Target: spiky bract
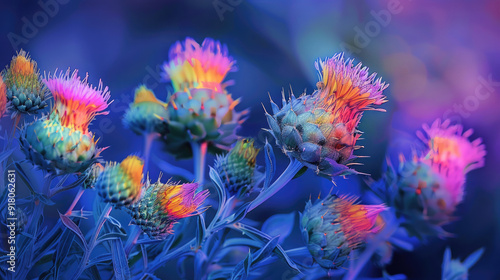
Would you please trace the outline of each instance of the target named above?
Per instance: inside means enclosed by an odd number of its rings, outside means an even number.
[[[142,159],[136,156],[129,156],[120,163],[112,162],[107,163],[94,184],[96,190],[104,202],[108,202],[112,204],[117,208],[130,205],[135,202],[141,197],[144,162]]]
[[[235,132],[239,127],[246,112],[235,112],[235,107],[240,100],[234,100],[226,90],[227,82],[223,83],[226,74],[230,71],[237,70],[234,66],[235,61],[227,54],[227,49],[218,42],[208,38],[200,45],[188,37],[183,43],[177,42],[171,49],[169,55],[170,61],[164,64],[164,77],[172,82],[175,92],[168,99],[168,118],[164,120],[168,126],[168,130],[164,135],[167,150],[179,158],[192,156],[190,142],[207,142],[209,151],[215,153],[227,150],[237,139]]]
[[[230,195],[234,195],[240,198],[242,198],[252,192],[256,182],[256,158],[260,149],[254,148],[254,139],[244,139],[238,141],[228,154],[217,156],[215,163],[215,169],[218,173],[223,183]]]
[[[325,269],[333,269],[341,267],[348,259],[351,251],[358,248],[363,245],[370,233],[375,233],[381,229],[382,224],[376,225],[378,214],[382,211],[386,209],[383,205],[361,205],[355,203],[357,199],[353,197],[349,197],[332,195],[328,195],[325,199],[319,199],[315,202],[308,201],[305,208],[304,212],[301,216],[301,225],[302,235],[309,251],[317,263]]]
[[[152,90],[148,89],[145,85],[140,85],[135,91],[135,98],[133,103],[131,103],[129,109],[125,112],[123,120],[124,125],[139,135],[154,133],[162,134],[166,133],[166,125],[163,120],[168,118],[167,111],[167,104],[158,100]]]
[[[14,115],[25,113],[36,114],[40,110],[47,106],[47,90],[41,80],[37,64],[25,51],[21,50],[17,55],[13,56],[12,60],[9,66],[4,70],[2,74],[7,91],[6,92],[6,96]]]
[[[158,180],[155,184],[149,182],[145,185],[141,199],[127,208],[128,211],[132,217],[132,223],[140,226],[143,231],[152,239],[163,239],[173,232],[173,226],[181,219],[201,213],[203,210],[201,206],[208,195],[208,189],[197,193],[198,183],[192,183],[183,184],[168,182],[164,184]]]
[[[361,63],[353,67],[353,60],[344,60],[342,53],[324,61],[320,60],[315,64],[321,79],[312,95],[302,95],[297,99],[292,94],[290,100],[285,100],[283,93],[283,104],[281,110],[271,99],[272,115],[266,112],[267,119],[270,127],[270,131],[274,136],[277,143],[285,153],[296,158],[306,166],[325,176],[336,176],[357,173],[346,166],[357,157],[352,153],[361,146],[355,145],[361,133],[356,129],[365,110],[384,110],[375,108],[376,105],[380,105],[386,101],[382,92],[388,85],[375,78],[376,74],[369,75],[367,66],[362,68]]]

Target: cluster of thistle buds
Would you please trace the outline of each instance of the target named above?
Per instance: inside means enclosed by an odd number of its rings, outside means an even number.
[[[485,147],[481,143],[481,139],[469,140],[473,130],[464,131],[462,125],[451,125],[449,120],[443,122],[437,120],[430,126],[424,125],[424,133],[420,132],[416,135],[423,141],[425,147],[421,157],[415,154],[411,160],[405,160],[404,156],[400,156],[399,168],[395,169],[390,164],[384,178],[380,181],[375,183],[376,188],[381,186],[386,194],[387,202],[395,209],[397,214],[404,217],[407,221],[404,225],[410,234],[417,236],[421,238],[430,235],[446,236],[449,234],[443,230],[442,226],[454,220],[453,215],[458,204],[463,200],[467,172],[484,165]]]
[[[152,90],[142,86],[136,88],[135,99],[125,114],[123,120],[125,126],[138,134],[146,134],[153,133],[160,135],[165,144],[165,150],[179,158],[191,157],[193,152],[191,145],[195,143],[206,143],[210,152],[217,153],[228,151],[237,139],[236,131],[240,126],[247,111],[237,112],[235,108],[239,101],[233,99],[226,89],[233,81],[223,81],[228,72],[236,71],[235,60],[229,56],[226,46],[209,38],[205,39],[201,45],[192,39],[188,38],[183,42],[176,42],[171,48],[169,54],[169,61],[164,63],[163,67],[164,71],[163,75],[164,79],[171,82],[174,92],[168,95],[166,102],[158,100]]]

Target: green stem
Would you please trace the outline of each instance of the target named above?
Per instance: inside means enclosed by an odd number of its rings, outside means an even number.
[[[191,145],[193,153],[193,160],[195,175],[195,181],[199,183],[201,187],[202,184],[203,186],[204,181],[205,165],[207,150],[208,143],[206,142],[191,142]]]
[[[125,244],[125,251],[127,258],[135,245],[142,232],[142,231],[139,226],[133,226],[132,232],[130,234]]]

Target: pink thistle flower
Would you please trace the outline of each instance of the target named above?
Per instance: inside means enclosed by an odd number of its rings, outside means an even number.
[[[486,154],[485,148],[480,137],[470,142],[469,138],[473,132],[472,128],[464,132],[462,125],[451,125],[449,119],[442,122],[439,118],[430,127],[424,124],[423,128],[425,135],[421,132],[417,132],[417,136],[427,145],[428,151],[425,157],[420,160],[430,165],[436,172],[442,176],[445,182],[444,186],[449,194],[449,201],[444,201],[448,204],[455,206],[462,201],[464,192],[465,182],[465,175],[470,171],[484,166],[484,158]]]
[[[449,169],[454,168],[459,168],[462,172],[467,173],[472,170],[484,166],[484,158],[486,154],[485,147],[482,143],[482,139],[478,138],[471,142],[469,139],[473,132],[471,128],[463,133],[463,128],[460,124],[455,125],[451,125],[449,119],[442,122],[437,118],[430,127],[426,124],[423,125],[423,129],[426,135],[419,131],[417,135],[427,146],[429,150],[427,157],[433,165],[439,168]]]
[[[172,185],[167,184],[164,189],[162,189],[158,195],[160,204],[164,212],[174,219],[180,219],[196,215],[203,211],[200,207],[209,194],[208,190],[206,190],[196,193],[198,187],[198,183],[186,183],[188,184]]]
[[[228,54],[227,47],[212,39],[206,38],[200,46],[193,38],[187,38],[184,42],[176,42],[171,48],[169,52],[169,62],[164,63],[165,76],[167,80],[171,80],[175,91],[183,91],[189,88],[204,88],[211,89],[217,92],[223,91],[231,82],[222,83],[225,77],[229,71],[236,71],[235,62]]]
[[[65,72],[61,72],[58,76],[56,75],[43,80],[46,85],[52,93],[54,100],[54,105],[51,114],[57,115],[60,121],[62,126],[68,127],[88,134],[88,126],[95,116],[100,114],[104,115],[109,112],[102,112],[109,106],[110,93],[107,86],[104,89],[101,80],[96,88],[88,84],[88,75],[81,81],[77,69],[71,73],[69,69]]]
[[[381,78],[376,79],[376,73],[369,75],[369,68],[359,63],[355,66],[353,64],[353,59],[345,60],[342,52],[334,56],[323,61],[319,59],[315,64],[320,76],[320,82],[317,83],[318,89],[315,95],[317,107],[325,109],[331,112],[329,119],[330,124],[331,122],[344,123],[351,134],[360,122],[362,111],[369,110],[386,111],[383,109],[375,108],[371,105],[380,105],[388,101],[382,93],[388,86]]]
[[[365,205],[357,204],[357,197],[338,196],[329,194],[325,199],[319,199],[313,203],[308,201],[300,220],[303,238],[307,245],[307,247],[314,259],[320,266],[326,269],[333,269],[341,267],[347,260],[352,250],[355,250],[365,243],[369,235],[376,233],[385,225],[379,215],[383,211],[387,209],[384,205]]]

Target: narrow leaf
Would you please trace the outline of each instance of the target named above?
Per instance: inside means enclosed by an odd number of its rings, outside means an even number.
[[[203,216],[204,215],[198,215],[198,219],[196,235],[196,242],[197,248],[200,247],[205,237],[206,232],[205,223]]]
[[[111,241],[111,250],[113,263],[114,273],[116,280],[121,280],[130,279],[131,277],[129,268],[128,263],[122,241],[121,239],[114,239]]]
[[[264,189],[268,188],[269,187],[276,170],[276,162],[274,153],[271,145],[266,139],[266,143],[264,148],[265,154],[265,174]]]
[[[76,234],[81,242],[83,246],[84,250],[88,250],[88,246],[85,238],[79,227],[69,218],[62,214],[60,214],[60,218],[62,222],[65,226]]]

